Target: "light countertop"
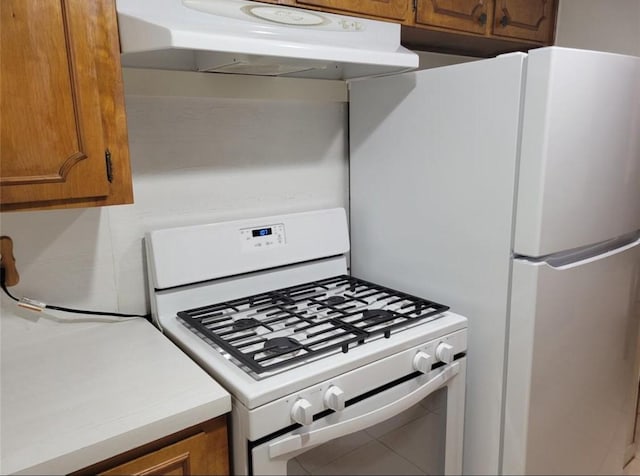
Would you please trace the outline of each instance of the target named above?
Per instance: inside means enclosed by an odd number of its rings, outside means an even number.
[[[92,321],[90,316],[61,313],[39,313],[21,309],[3,297],[0,320],[0,474],[66,474],[228,412],[231,408],[230,396],[225,390],[146,320],[138,319],[119,322]]]

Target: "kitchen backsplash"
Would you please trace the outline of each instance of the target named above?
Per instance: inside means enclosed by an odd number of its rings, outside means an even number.
[[[127,95],[126,100],[135,201],[133,205],[100,208],[1,214],[1,233],[12,237],[21,282],[11,292],[53,304],[141,314],[148,311],[142,237],[150,229],[336,206],[348,207],[348,180],[347,107],[344,101],[245,99],[231,98]]]

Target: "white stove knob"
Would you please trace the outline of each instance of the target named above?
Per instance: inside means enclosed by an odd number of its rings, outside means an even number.
[[[293,421],[302,425],[310,425],[313,420],[313,415],[312,406],[310,402],[306,399],[300,398],[293,405],[291,411],[291,417]]]
[[[437,360],[444,363],[448,364],[453,361],[454,353],[454,349],[452,345],[444,343],[439,343],[436,348],[435,355]]]
[[[423,351],[418,351],[413,359],[413,368],[417,371],[424,373],[428,373],[431,369],[433,361],[433,357],[427,353]]]
[[[344,410],[345,406],[345,392],[337,386],[333,385],[329,387],[324,395],[324,402],[327,408],[331,409],[335,411],[340,411]]]

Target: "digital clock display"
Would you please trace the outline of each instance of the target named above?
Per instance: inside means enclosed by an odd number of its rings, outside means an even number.
[[[266,228],[256,229],[252,230],[252,236],[255,237],[259,237],[271,235],[273,234],[272,228],[268,227],[270,228]]]

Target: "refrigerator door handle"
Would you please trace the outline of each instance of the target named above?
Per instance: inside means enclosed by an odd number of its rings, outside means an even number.
[[[640,229],[624,236],[597,244],[565,252],[558,253],[539,258],[533,259],[522,256],[515,256],[514,259],[519,259],[532,262],[542,262],[553,268],[561,270],[569,269],[617,254],[639,245],[640,243]]]

